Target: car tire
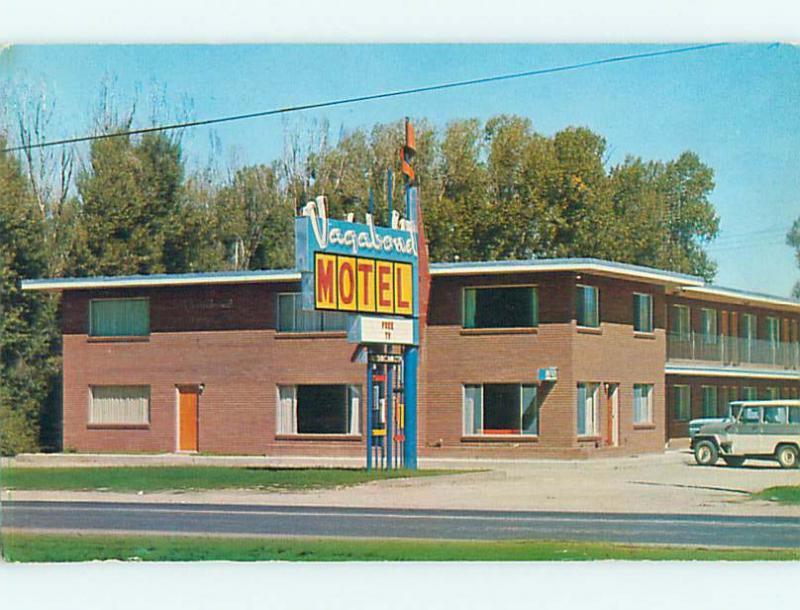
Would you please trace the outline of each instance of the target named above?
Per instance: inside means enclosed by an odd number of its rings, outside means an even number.
[[[745,457],[735,456],[723,456],[723,459],[728,466],[735,467],[739,467],[743,465],[745,461]]]
[[[709,440],[702,440],[695,445],[694,452],[694,456],[697,463],[704,466],[712,466],[716,464],[719,456],[718,449],[715,443]]]
[[[798,467],[798,449],[791,445],[782,445],[777,448],[775,455],[776,458],[781,467],[786,469]]]

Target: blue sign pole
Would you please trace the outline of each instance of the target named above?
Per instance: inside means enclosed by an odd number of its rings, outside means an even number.
[[[415,346],[407,346],[403,353],[404,374],[405,426],[404,467],[413,470],[417,470],[417,409],[418,387],[417,383],[418,371],[419,348]],[[416,199],[416,187],[407,184],[406,191],[406,212],[410,220],[416,222],[416,208],[414,204]],[[419,317],[415,317],[414,321],[415,329],[415,337],[419,338]],[[415,266],[415,272],[414,283],[419,286],[419,275],[418,266]]]
[[[372,467],[373,435],[372,437],[373,420],[373,379],[372,364],[368,362],[367,367],[367,382],[366,386],[367,394],[366,419],[366,439],[367,443],[366,468],[369,472]]]
[[[390,363],[385,366],[386,376],[386,429],[385,427],[386,434],[385,438],[386,444],[386,468],[391,471],[393,462],[393,373],[392,375],[393,367]]]

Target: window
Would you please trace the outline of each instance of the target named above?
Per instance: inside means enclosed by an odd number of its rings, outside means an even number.
[[[576,317],[577,325],[583,327],[596,328],[600,326],[599,307],[599,290],[595,287],[590,286],[576,285]]]
[[[633,388],[634,392],[633,419],[633,424],[648,424],[653,423],[653,385],[649,384],[634,384]]]
[[[780,388],[776,387],[765,387],[765,393],[764,398],[767,400],[778,400],[780,397]]]
[[[711,418],[716,417],[717,411],[718,392],[716,386],[702,386],[702,418]]]
[[[787,424],[787,407],[783,406],[779,407],[765,407],[763,417],[764,423],[771,424]]]
[[[701,335],[703,343],[708,344],[716,344],[718,340],[718,326],[717,311],[713,309],[709,309],[703,308],[701,311]]]
[[[772,317],[766,317],[766,324],[767,346],[767,358],[768,363],[776,364],[778,360],[778,356],[780,340],[780,322],[778,318]]]
[[[278,319],[277,328],[279,332],[306,332],[339,331],[346,330],[347,320],[346,314],[339,312],[326,312],[302,309],[302,295],[298,293],[284,293],[278,295]]]
[[[539,423],[538,387],[534,385],[506,384],[464,385],[463,423],[464,435],[494,435],[503,434],[526,435],[538,435]]]
[[[92,386],[90,390],[90,404],[89,423],[96,425],[148,425],[150,418],[150,386]]]
[[[752,386],[744,386],[742,389],[742,400],[757,400],[757,388]]]
[[[464,300],[463,323],[464,328],[515,328],[534,327],[538,325],[538,297],[536,287],[531,286],[515,287],[464,288]]]
[[[653,333],[653,300],[652,295],[648,294],[634,293],[633,297],[634,319],[634,330],[640,332]]]
[[[740,332],[742,337],[741,354],[741,358],[746,362],[752,362],[756,344],[756,318],[754,314],[748,313],[742,313],[742,327]]]
[[[360,434],[361,386],[351,385],[300,385],[298,386],[278,386],[277,434],[347,434],[356,435]]]
[[[135,299],[99,299],[90,301],[90,316],[89,335],[95,337],[116,337],[147,336],[150,332],[149,300],[145,298]]]
[[[577,436],[599,436],[599,415],[600,385],[596,383],[579,383],[577,386]]]
[[[674,409],[674,417],[676,421],[686,421],[690,419],[691,415],[691,395],[690,386],[686,385],[673,385]]]
[[[745,407],[742,411],[740,415],[739,421],[743,423],[750,424],[757,424],[761,422],[761,413],[762,409],[759,407]]]
[[[793,406],[789,408],[789,412],[788,419],[790,424],[800,424],[800,407]]]
[[[670,328],[671,334],[684,339],[688,339],[690,335],[690,311],[689,307],[682,305],[672,305],[670,309],[671,316],[670,323]]]
[[[730,402],[737,400],[738,388],[734,386],[724,386],[720,388],[718,410],[718,416],[722,417],[726,417],[730,416],[730,407],[729,409]]]

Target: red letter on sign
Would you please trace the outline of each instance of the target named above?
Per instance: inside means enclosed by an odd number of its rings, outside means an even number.
[[[328,255],[316,252],[315,257],[316,261],[315,284],[315,306],[319,309],[336,309],[336,276],[335,269],[336,257],[333,255]]]
[[[394,302],[393,287],[393,266],[391,262],[383,261],[376,261],[377,290],[378,294],[377,305],[377,309],[379,313],[394,313],[393,300]]]
[[[337,256],[337,260],[338,272],[337,276],[338,282],[338,308],[341,310],[352,311],[356,311],[356,273],[355,269],[356,259],[352,257]]]

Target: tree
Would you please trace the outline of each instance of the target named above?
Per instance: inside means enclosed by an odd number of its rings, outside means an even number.
[[[794,222],[790,230],[787,235],[787,244],[795,248],[795,253],[798,266],[800,266],[800,216]],[[798,299],[800,299],[800,280],[798,280],[793,289],[793,296]]]
[[[269,166],[261,165],[242,168],[236,172],[229,184],[222,187],[216,197],[217,230],[217,240],[227,248],[229,265],[234,269],[289,268],[293,263],[293,221],[295,210],[289,199],[280,187],[276,169]]]
[[[78,241],[73,249],[71,273],[77,275],[119,275],[185,271],[192,266],[185,249],[187,243],[182,216],[184,171],[179,140],[160,133],[146,134],[137,142],[126,136],[93,141],[90,151],[90,165],[79,172],[77,183],[79,196],[78,217]]]
[[[40,277],[47,274],[47,264],[45,242],[45,223],[35,212],[35,197],[25,179],[20,163],[8,154],[0,153],[0,454],[8,455],[23,451],[34,451],[39,445],[39,424],[50,390],[54,385],[59,361],[54,354],[57,341],[55,318],[55,302],[51,298],[23,293],[20,287],[20,279]],[[5,147],[5,139],[0,136],[0,148]]]

